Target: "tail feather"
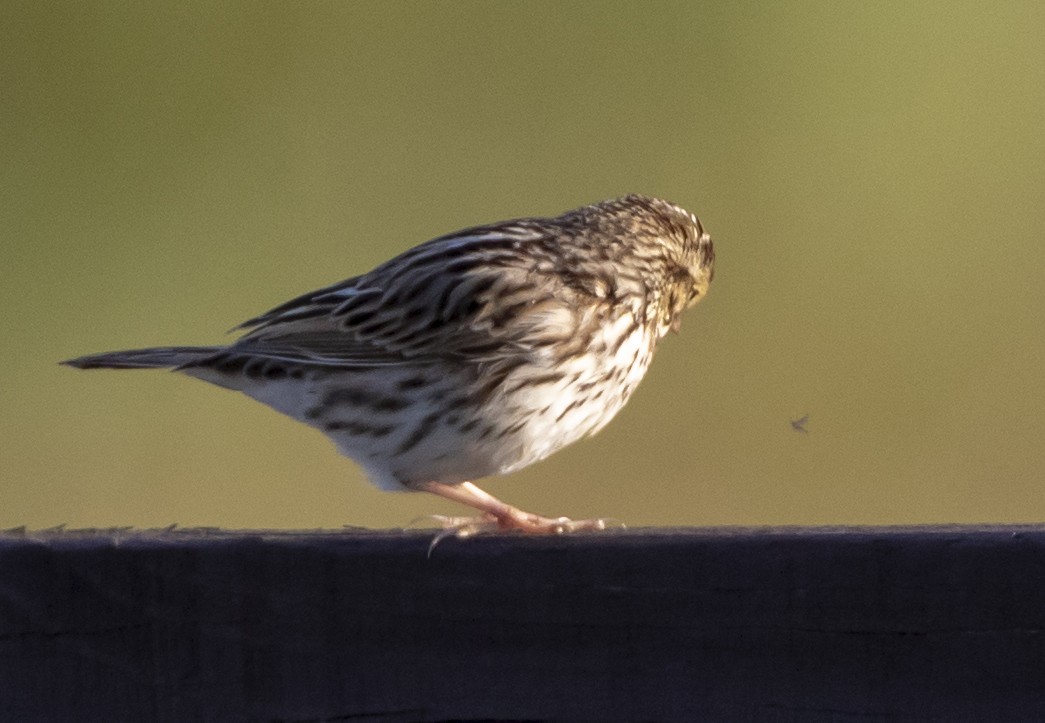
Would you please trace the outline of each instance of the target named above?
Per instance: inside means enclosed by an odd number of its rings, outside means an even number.
[[[62,364],[82,369],[104,368],[121,369],[176,368],[200,361],[219,352],[223,347],[160,347],[109,352],[84,356],[60,362]]]

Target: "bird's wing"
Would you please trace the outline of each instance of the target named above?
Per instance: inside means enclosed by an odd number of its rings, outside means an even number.
[[[578,310],[590,305],[578,303],[585,290],[566,282],[548,229],[536,223],[513,222],[468,230],[422,244],[366,274],[298,297],[242,325],[252,330],[228,348],[228,352],[319,365],[346,367],[426,362],[457,357],[476,361],[502,359],[576,337],[580,326],[590,321]]]

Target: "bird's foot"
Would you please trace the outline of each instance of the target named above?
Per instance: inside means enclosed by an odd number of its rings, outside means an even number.
[[[478,534],[508,531],[518,531],[530,534],[566,534],[581,531],[600,531],[615,523],[604,519],[595,519],[575,520],[566,517],[548,518],[511,508],[509,513],[502,515],[496,515],[489,513],[479,517],[464,517],[433,515],[428,518],[433,520],[449,534],[459,538],[466,538]]]
[[[529,534],[558,535],[582,531],[602,531],[612,524],[623,525],[602,519],[573,520],[565,517],[549,518],[526,512],[500,501],[469,482],[454,484],[429,483],[412,483],[414,489],[425,491],[468,505],[484,513],[479,517],[431,516],[443,529],[430,544],[429,555],[438,543],[449,537],[466,538],[479,534],[514,530]]]
[[[614,524],[624,527],[624,525],[603,519],[594,519],[574,520],[566,517],[548,518],[511,508],[510,513],[499,516],[489,513],[479,517],[464,517],[433,515],[427,519],[433,520],[443,528],[430,543],[428,550],[429,557],[437,545],[447,538],[465,539],[478,535],[509,531],[516,531],[528,534],[545,535],[561,535],[585,531],[601,531]]]

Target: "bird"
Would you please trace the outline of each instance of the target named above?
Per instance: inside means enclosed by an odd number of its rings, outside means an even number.
[[[809,420],[809,415],[807,414],[799,418],[790,420],[790,425],[795,431],[807,434],[810,432],[805,427]]]
[[[365,273],[296,297],[233,328],[243,334],[224,346],[165,346],[92,354],[60,362],[81,369],[168,369],[244,394],[326,434],[341,453],[361,466],[371,483],[384,490],[428,492],[478,510],[479,517],[437,517],[460,538],[480,532],[516,530],[540,535],[606,529],[606,520],[540,516],[509,505],[478,487],[473,480],[517,471],[602,428],[617,414],[645,375],[659,341],[670,331],[678,332],[682,313],[705,296],[714,275],[714,244],[695,215],[668,201],[643,195],[630,195],[580,207],[555,217],[526,217],[463,229],[420,244]]]

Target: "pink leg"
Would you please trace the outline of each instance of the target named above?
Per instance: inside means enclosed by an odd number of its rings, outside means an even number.
[[[456,530],[457,537],[466,537],[480,532],[499,530],[515,530],[535,534],[562,534],[582,530],[606,530],[606,521],[601,519],[573,520],[564,517],[553,519],[525,512],[503,502],[469,482],[450,484],[423,482],[409,485],[414,489],[431,493],[474,508],[484,513],[483,519],[449,518],[445,521]]]

